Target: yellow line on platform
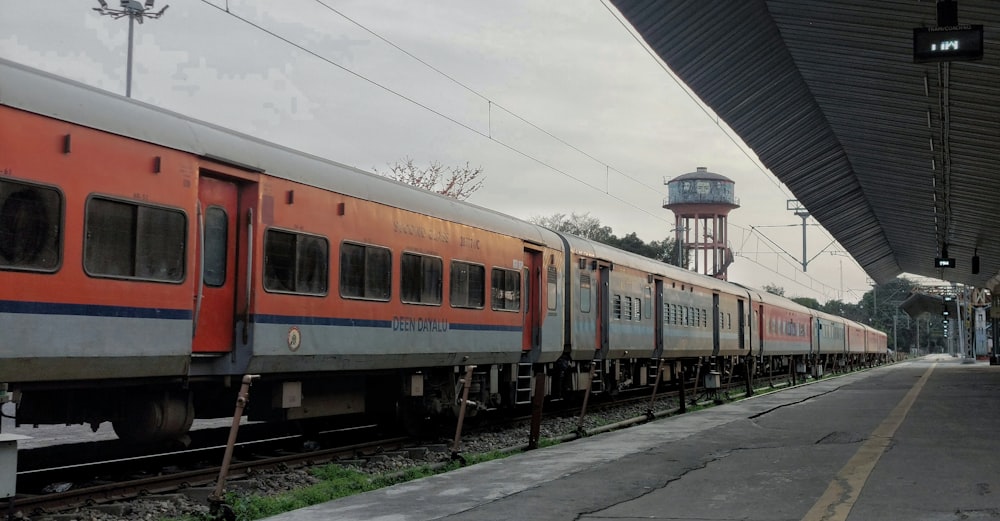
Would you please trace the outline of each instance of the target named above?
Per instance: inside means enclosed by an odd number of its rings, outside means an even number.
[[[868,439],[840,471],[820,498],[801,520],[803,521],[845,521],[850,513],[867,480],[881,456],[890,443],[895,432],[902,422],[938,363],[934,362],[901,401],[872,433]]]

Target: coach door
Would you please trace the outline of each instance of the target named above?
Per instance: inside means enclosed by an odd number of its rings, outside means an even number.
[[[196,250],[198,263],[195,302],[195,330],[193,348],[194,352],[227,352],[232,349],[233,343],[237,270],[236,265],[236,249],[238,214],[238,189],[235,183],[202,175],[199,180],[198,243]]]
[[[720,335],[721,322],[720,311],[720,296],[716,292],[713,296],[712,313],[713,313],[712,326],[713,355],[718,356],[720,352]]]
[[[663,356],[664,342],[664,313],[663,306],[664,302],[663,287],[663,281],[660,279],[655,279],[655,302],[653,307],[654,335],[655,348],[654,349],[653,358],[658,358]]]
[[[610,302],[610,280],[611,266],[598,261],[598,300],[597,331],[597,345],[600,352],[595,358],[605,359],[609,348],[610,320],[611,307]]]
[[[746,341],[746,333],[747,321],[745,305],[745,301],[741,299],[738,302],[738,333],[739,349],[743,350],[747,348]]]
[[[544,308],[541,302],[542,289],[541,278],[541,255],[539,251],[524,249],[524,265],[522,271],[524,308],[523,306],[522,345],[522,351],[529,351],[540,346],[541,316]]]

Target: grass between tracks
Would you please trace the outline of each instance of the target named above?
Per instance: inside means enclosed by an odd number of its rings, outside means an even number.
[[[311,469],[311,473],[322,481],[311,486],[272,496],[265,496],[243,493],[230,493],[225,497],[237,521],[249,521],[271,516],[348,496],[455,470],[461,467],[462,463],[454,461],[443,465],[427,465],[408,469],[391,474],[373,475],[335,464],[331,464]],[[502,458],[516,453],[495,452],[464,456],[466,466]],[[776,385],[768,385],[755,388],[755,394],[765,394],[788,386],[791,382],[783,382]],[[717,404],[710,402],[702,402],[688,406],[688,412],[712,407]],[[559,444],[557,440],[543,439],[539,441],[540,448]],[[175,519],[170,521],[210,521],[212,516],[199,518]],[[742,395],[731,397],[732,402],[746,397]]]
[[[230,506],[236,521],[251,521],[334,500],[422,478],[455,470],[464,465],[458,460],[446,464],[426,465],[412,468],[389,474],[373,475],[336,464],[325,465],[308,470],[322,482],[307,487],[271,496],[263,496],[250,493],[231,492],[226,495],[226,504]],[[503,458],[518,453],[494,451],[489,453],[464,455],[466,466]],[[709,408],[716,404],[709,402],[688,405],[688,412]],[[168,520],[173,521],[210,521],[216,518],[210,516]],[[560,441],[542,438],[539,442],[539,448],[555,445]],[[768,386],[754,390],[758,392],[777,389]]]
[[[386,487],[393,485],[458,469],[462,464],[456,460],[444,465],[428,465],[407,469],[396,473],[373,476],[353,469],[335,464],[331,464],[311,469],[311,473],[322,481],[314,485],[273,496],[264,496],[235,493],[227,493],[226,500],[238,521],[248,521],[275,515],[340,498]],[[464,456],[466,461],[465,465],[471,465],[505,457],[509,455],[497,451],[488,453]],[[201,520],[208,520],[212,517],[206,517]]]

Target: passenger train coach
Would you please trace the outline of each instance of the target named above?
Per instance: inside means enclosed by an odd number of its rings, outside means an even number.
[[[801,364],[869,363],[885,358],[885,335],[859,324],[807,309],[783,298],[697,274],[440,196],[12,63],[0,60],[0,358],[0,379],[16,402],[18,424],[111,423],[122,439],[149,441],[184,436],[194,418],[229,416],[241,375],[258,374],[250,417],[276,421],[345,415],[386,420],[454,413],[463,367],[475,365],[469,399],[480,409],[510,409],[529,400],[531,372],[545,372],[552,398],[571,396],[585,390],[624,390],[650,386],[657,371],[669,366],[680,379],[702,359],[732,357],[751,375]]]

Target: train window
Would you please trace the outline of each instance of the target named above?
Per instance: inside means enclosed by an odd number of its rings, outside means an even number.
[[[554,312],[557,308],[557,303],[558,297],[557,286],[558,276],[556,268],[550,265],[547,269],[547,309]]]
[[[228,226],[228,217],[223,207],[208,207],[205,213],[204,228],[204,262],[203,275],[205,284],[214,287],[222,287],[226,282]]]
[[[520,292],[521,284],[519,271],[494,268],[492,270],[492,309],[496,310],[513,311],[518,311],[520,308]]]
[[[87,202],[85,230],[84,263],[85,271],[92,276],[128,278],[168,282],[181,282],[184,276],[186,217],[181,211],[94,197]]]
[[[485,303],[485,267],[458,261],[452,261],[451,268],[450,291],[450,300],[451,306],[456,307],[482,309]]]
[[[583,313],[589,313],[591,310],[591,279],[589,275],[585,274],[580,274],[580,311]]]
[[[641,307],[642,309],[642,299],[638,297],[635,298],[634,316],[634,320],[639,321],[641,320],[642,314]]]
[[[0,269],[28,270],[54,272],[60,266],[61,248],[62,211],[63,207],[61,193],[54,189],[4,179],[0,179]]]
[[[645,308],[644,312],[647,317],[652,317],[652,289],[647,286],[644,291],[645,295]]]
[[[613,318],[620,320],[622,317],[622,300],[620,295],[614,295],[612,308],[613,314]]]
[[[312,295],[326,295],[328,288],[328,241],[322,237],[298,233],[269,229],[265,235],[264,280],[264,287],[267,291],[296,293]]]
[[[403,303],[416,304],[440,305],[442,301],[443,263],[440,258],[404,252],[401,258],[401,299]]]
[[[375,246],[344,242],[341,246],[340,287],[341,296],[348,298],[388,301],[391,294],[391,253],[389,249]]]

